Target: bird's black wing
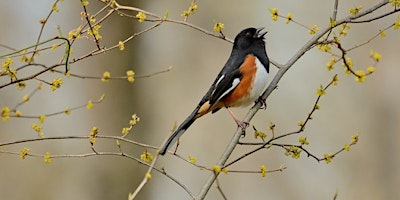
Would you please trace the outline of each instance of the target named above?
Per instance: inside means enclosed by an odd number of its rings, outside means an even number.
[[[231,58],[237,58],[228,60],[224,67],[219,74],[213,84],[213,88],[212,86],[205,96],[205,99],[208,100],[211,105],[218,103],[218,101],[232,92],[236,87],[239,83],[242,77],[242,75],[240,72],[240,67],[244,59],[236,59],[239,58],[235,56],[231,56]]]

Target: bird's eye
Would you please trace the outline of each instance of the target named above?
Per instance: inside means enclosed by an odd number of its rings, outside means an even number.
[[[248,32],[246,32],[245,36],[248,37],[252,37],[252,33]]]

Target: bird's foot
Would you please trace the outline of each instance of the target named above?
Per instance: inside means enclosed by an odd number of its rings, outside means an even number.
[[[266,100],[264,99],[260,96],[259,96],[257,100],[256,100],[254,105],[253,108],[254,108],[259,101],[261,104],[260,110],[261,109],[262,109],[266,110],[267,106]]]
[[[237,125],[242,129],[242,135],[244,138],[246,130],[246,129],[249,125],[249,123],[244,121],[236,120],[235,120]]]

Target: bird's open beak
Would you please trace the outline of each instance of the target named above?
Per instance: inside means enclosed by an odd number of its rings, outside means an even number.
[[[263,27],[259,28],[258,28],[256,32],[258,34],[254,35],[258,38],[264,38],[264,37],[268,32],[269,31],[265,31],[263,32],[261,31],[265,28]]]

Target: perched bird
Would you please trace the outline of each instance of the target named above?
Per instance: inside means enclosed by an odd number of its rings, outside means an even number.
[[[269,71],[269,60],[265,48],[264,35],[268,32],[261,32],[264,28],[248,28],[241,31],[235,38],[231,54],[228,60],[218,75],[208,91],[194,110],[178,128],[173,133],[163,145],[159,152],[160,155],[164,155],[173,145],[178,139],[190,126],[194,121],[209,112],[214,113],[224,107],[228,109],[238,126],[244,128],[248,125],[239,120],[229,108],[231,107],[246,106],[256,101],[265,89],[267,84],[267,78]]]

